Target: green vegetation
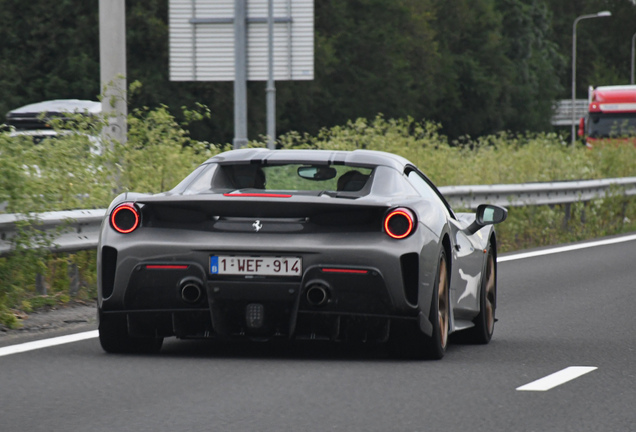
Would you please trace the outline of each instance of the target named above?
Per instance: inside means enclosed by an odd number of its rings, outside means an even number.
[[[371,118],[382,112],[389,118],[427,119],[440,123],[443,133],[453,139],[467,135],[473,137],[489,135],[505,130],[517,132],[550,132],[553,100],[570,98],[572,26],[575,17],[610,9],[613,17],[582,21],[577,28],[577,98],[586,97],[588,85],[628,84],[630,76],[630,44],[636,12],[635,3],[624,0],[351,0],[315,0],[315,80],[276,82],[277,123],[279,135],[295,130],[315,135],[323,127],[332,127],[358,117]],[[4,2],[0,12],[0,39],[4,42],[0,65],[0,115],[27,103],[64,98],[93,99],[100,93],[98,0],[62,0],[56,1],[32,0],[28,2]],[[130,101],[133,108],[169,106],[173,109],[198,102],[208,105],[212,115],[191,126],[192,136],[216,142],[229,142],[233,136],[233,86],[231,82],[169,82],[168,0],[148,0],[141,2],[126,1],[127,82],[140,81],[145,84]],[[248,83],[248,130],[251,140],[266,132],[264,82]]]
[[[130,134],[126,145],[117,143],[95,152],[101,125],[79,116],[72,125],[74,132],[34,144],[31,138],[0,133],[0,202],[7,202],[6,213],[23,213],[82,208],[105,208],[119,191],[159,192],[172,188],[201,162],[230,146],[194,141],[165,107],[134,110],[129,117]],[[371,120],[359,119],[340,126],[323,129],[315,135],[292,132],[280,138],[279,145],[285,148],[351,149],[363,148],[390,152],[402,155],[416,164],[438,185],[488,184],[590,179],[633,176],[636,172],[636,147],[628,145],[608,145],[591,150],[581,147],[570,147],[556,134],[522,134],[502,133],[477,139],[463,138],[451,142],[441,132],[440,126],[431,122],[417,122],[412,119],[389,119],[379,116]],[[16,313],[75,299],[92,299],[95,294],[95,252],[86,251],[75,254],[51,254],[32,245],[49,246],[52,240],[37,229],[37,221],[26,217],[14,239],[15,251],[0,260],[0,324],[17,326]],[[636,200],[616,195],[570,206],[510,208],[509,219],[497,228],[502,252],[572,241],[636,230]],[[210,115],[205,108],[199,107],[183,116],[195,120]],[[81,282],[77,292],[70,292],[69,285],[76,272]],[[253,141],[251,146],[265,146],[264,141]],[[36,286],[37,275],[41,275],[42,283]]]

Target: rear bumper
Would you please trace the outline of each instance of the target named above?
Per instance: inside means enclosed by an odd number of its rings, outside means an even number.
[[[177,336],[183,338],[216,337],[228,338],[243,337],[266,337],[341,339],[356,338],[382,340],[388,333],[389,320],[399,318],[417,318],[417,307],[411,307],[398,313],[391,301],[385,279],[377,269],[358,267],[355,273],[324,271],[324,266],[315,266],[305,270],[303,278],[298,280],[246,280],[202,279],[200,269],[195,264],[186,268],[153,270],[142,265],[131,277],[122,302],[115,300],[117,296],[101,301],[100,313],[126,316],[130,334],[140,336]]]
[[[126,316],[130,334],[142,336],[152,335],[184,337],[302,337],[340,339],[356,334],[357,338],[382,340],[388,332],[390,320],[401,319],[416,320],[428,315],[427,310],[430,299],[431,276],[423,262],[430,256],[437,256],[437,242],[424,238],[428,231],[421,229],[415,236],[399,241],[376,235],[352,239],[341,236],[298,236],[291,244],[280,236],[261,236],[259,244],[267,244],[266,250],[254,246],[236,247],[242,243],[239,235],[229,236],[225,242],[217,236],[207,240],[203,237],[176,240],[163,235],[160,242],[149,236],[133,244],[103,240],[98,255],[98,305],[100,313]],[[220,254],[242,256],[300,256],[304,267],[301,277],[220,276],[210,273],[210,256]]]

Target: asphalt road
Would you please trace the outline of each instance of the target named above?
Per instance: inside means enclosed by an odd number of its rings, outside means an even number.
[[[158,356],[106,355],[94,339],[0,357],[0,431],[154,431],[613,431],[636,431],[636,334],[635,300],[636,278],[636,240],[620,243],[516,260],[503,256],[499,265],[499,288],[498,321],[492,343],[483,347],[453,343],[442,361],[418,361],[392,360],[381,347],[363,349],[316,344],[274,346],[259,344],[220,347],[201,342],[168,340]],[[521,391],[521,386],[572,366],[594,367],[588,373],[545,391]]]

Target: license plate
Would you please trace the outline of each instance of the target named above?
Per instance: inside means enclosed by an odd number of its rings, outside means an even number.
[[[300,276],[302,273],[302,261],[300,257],[269,257],[247,256],[211,256],[210,261],[210,273],[221,275],[248,275],[271,276]]]

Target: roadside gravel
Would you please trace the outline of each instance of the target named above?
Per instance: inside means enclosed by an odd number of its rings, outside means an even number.
[[[63,331],[70,331],[76,328],[83,328],[92,326],[96,328],[96,305],[93,303],[87,303],[75,301],[65,305],[45,308],[19,317],[22,325],[20,329],[8,329],[0,324],[0,342],[7,342],[14,339],[22,339],[26,336],[33,336],[51,334]]]

